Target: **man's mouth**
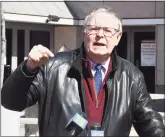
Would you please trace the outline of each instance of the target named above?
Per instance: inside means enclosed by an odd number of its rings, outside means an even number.
[[[103,43],[96,42],[92,45],[101,46],[105,46],[105,44]]]

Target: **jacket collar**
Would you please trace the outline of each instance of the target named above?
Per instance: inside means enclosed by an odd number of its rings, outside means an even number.
[[[72,60],[71,68],[72,68],[76,70],[82,74],[82,70],[83,72],[82,67],[82,61],[83,55],[82,57],[83,53],[82,55],[83,49],[81,48],[83,47],[79,48],[75,50],[74,49],[73,58],[73,62]]]
[[[81,48],[75,50],[75,52],[73,54],[73,58],[74,58],[72,63],[72,67],[78,71],[82,74],[83,71],[82,66],[83,57],[85,54],[84,43],[83,41]],[[118,61],[119,63],[118,58],[115,48],[112,52],[111,56],[112,64],[112,71],[113,71],[117,70],[118,66]]]

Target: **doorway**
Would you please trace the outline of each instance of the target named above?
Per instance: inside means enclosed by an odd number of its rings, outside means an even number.
[[[143,41],[147,41],[148,40],[149,42],[147,43],[151,43],[150,41],[155,41],[155,32],[139,32],[135,31],[134,34],[134,62],[135,64],[142,72],[143,73],[147,88],[148,92],[151,93],[155,93],[155,67],[154,65],[150,65],[149,62],[150,62],[155,58],[157,57],[153,55],[154,56],[150,59],[148,59],[148,65],[146,61],[146,65],[142,63],[143,58],[142,47],[141,45]],[[147,49],[150,50],[150,49],[151,48]],[[148,46],[150,46],[149,44]]]
[[[117,47],[116,48],[117,54],[121,57],[125,59],[126,59],[132,63],[137,67],[139,68],[142,73],[143,73],[147,88],[148,92],[151,93],[155,93],[155,65],[143,65],[141,61],[142,60],[141,55],[141,45],[142,41],[146,40],[149,41],[155,41],[155,28],[153,27],[126,27],[122,30],[124,31],[120,41]],[[156,59],[156,54],[155,57],[152,57]]]
[[[128,59],[127,56],[128,58],[127,53],[128,45],[127,47],[128,43],[128,32],[124,31],[122,35],[121,39],[118,45],[115,47],[118,55],[123,58],[126,59]]]
[[[11,23],[7,22],[6,25],[6,64],[9,65],[10,65],[12,71],[14,71],[27,57],[29,52],[34,45],[40,44],[48,48],[53,51],[53,43],[54,31],[54,27],[52,26],[37,24],[38,25],[34,24],[18,23]]]

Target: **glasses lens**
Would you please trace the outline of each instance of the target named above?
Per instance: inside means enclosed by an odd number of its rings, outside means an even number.
[[[116,34],[117,30],[113,28],[105,28],[104,31],[105,36],[112,36]]]
[[[116,34],[117,33],[117,29],[107,27],[103,28],[103,27],[91,26],[87,26],[87,32],[90,34],[97,34],[101,28],[102,29],[103,29],[104,35],[107,36],[111,37],[112,36]]]

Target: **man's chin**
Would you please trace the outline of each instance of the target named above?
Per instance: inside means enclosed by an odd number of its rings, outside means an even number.
[[[107,53],[107,52],[99,50],[95,50],[93,53],[97,55],[106,55]]]
[[[94,52],[93,54],[98,57],[107,56],[107,53],[101,52]]]

